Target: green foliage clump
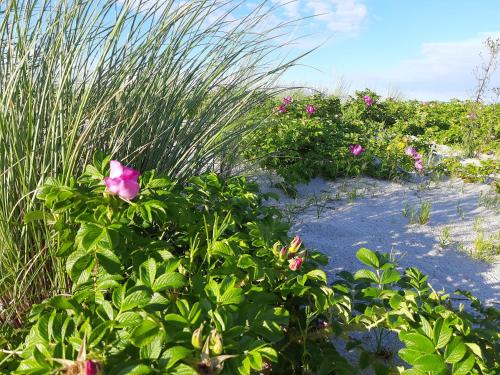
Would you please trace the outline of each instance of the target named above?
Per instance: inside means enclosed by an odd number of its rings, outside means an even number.
[[[498,311],[485,309],[472,297],[474,314],[453,307],[448,296],[435,292],[418,269],[409,269],[402,275],[386,255],[363,248],[358,251],[357,258],[370,268],[352,274],[342,271],[340,279],[329,285],[325,273],[319,267],[328,261],[323,254],[304,247],[297,237],[286,250],[288,225],[282,223],[278,209],[262,205],[266,196],[259,194],[256,186],[239,177],[223,180],[214,174],[193,177],[183,185],[149,171],[141,177],[141,193],[134,201],[124,201],[106,192],[102,182],[109,158],[88,166],[80,178],[64,185],[59,179],[49,179],[38,194],[48,210],[28,213],[26,221],[38,220],[46,214],[53,240],[58,244],[56,254],[67,270],[72,293],[54,295],[31,309],[28,326],[18,331],[2,333],[0,360],[0,370],[10,374],[41,374],[75,370],[90,361],[103,367],[105,374],[270,374],[351,374],[370,365],[379,373],[493,374],[499,369],[498,348]],[[398,354],[408,365],[400,366],[382,359],[379,352],[369,351],[348,333],[369,329],[390,330],[398,333],[404,347]],[[360,365],[347,361],[336,349],[335,344],[341,337],[349,348],[360,350]]]
[[[346,176],[366,175],[381,178],[403,177],[416,168],[411,158],[404,153],[406,147],[413,147],[424,156],[430,151],[432,142],[460,146],[465,152],[497,152],[500,148],[500,117],[499,104],[483,105],[467,101],[429,102],[395,100],[390,98],[384,100],[372,90],[363,90],[343,101],[336,97],[323,95],[299,96],[279,110],[275,100],[253,112],[253,117],[261,120],[261,126],[251,135],[246,138],[244,156],[251,160],[258,160],[260,166],[276,172],[291,184],[307,181],[312,178],[320,176],[331,179]],[[355,158],[347,148],[351,144],[360,144],[366,151]],[[313,105],[316,110],[312,115],[306,112],[306,105]],[[428,168],[424,157],[424,171]]]
[[[339,98],[318,95],[296,99],[286,106],[286,112],[275,111],[269,115],[269,106],[265,106],[255,112],[254,116],[263,118],[261,126],[247,138],[243,155],[250,160],[258,160],[262,167],[275,171],[291,184],[307,181],[315,177],[320,176],[330,179],[346,176],[354,176],[364,174],[375,177],[393,178],[399,176],[404,176],[413,169],[412,159],[403,152],[410,143],[408,138],[395,133],[380,121],[384,110],[382,104],[377,103],[367,107],[362,98],[367,92],[362,92],[350,100],[348,105],[342,104]],[[356,157],[349,150],[350,144],[359,144],[366,150]],[[313,115],[306,113],[306,105],[312,105],[317,109]]]

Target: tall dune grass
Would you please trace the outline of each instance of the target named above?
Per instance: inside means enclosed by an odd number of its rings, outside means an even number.
[[[237,141],[253,124],[245,116],[248,111],[279,90],[275,85],[277,77],[297,60],[276,61],[282,47],[280,36],[287,31],[287,24],[267,26],[272,5],[263,2],[248,14],[243,7],[246,2],[212,0],[176,1],[156,1],[12,0],[0,2],[0,297],[4,310],[0,320],[12,322],[24,305],[50,294],[63,291],[68,287],[63,265],[53,256],[57,239],[50,238],[45,223],[24,223],[24,214],[37,207],[34,193],[47,176],[60,175],[66,182],[89,161],[96,150],[102,150],[141,169],[154,168],[180,178],[206,169],[208,164],[224,153],[228,154]]]

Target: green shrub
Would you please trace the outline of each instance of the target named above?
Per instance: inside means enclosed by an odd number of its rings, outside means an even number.
[[[378,122],[384,112],[377,100],[373,105],[367,106],[363,101],[363,95],[368,93],[376,96],[370,92],[363,92],[343,106],[339,98],[317,95],[312,97],[298,98],[288,105],[283,113],[270,105],[264,106],[252,115],[263,120],[261,126],[247,138],[243,152],[247,159],[258,161],[262,167],[275,171],[291,184],[307,181],[315,177],[320,176],[330,179],[346,176],[356,176],[362,174],[384,178],[403,177],[414,169],[413,160],[403,152],[410,143],[407,137],[394,131],[384,123]],[[352,154],[349,149],[350,144],[359,144],[364,148],[364,152],[357,156]],[[306,105],[313,105],[317,111],[311,115],[306,112]],[[419,149],[424,149],[423,144],[418,143]]]
[[[1,340],[0,369],[9,374],[45,374],[65,368],[75,371],[85,365],[102,366],[106,374],[218,374],[274,373],[279,374],[349,374],[371,365],[382,375],[398,369],[350,337],[349,333],[374,328],[398,332],[406,347],[399,352],[400,357],[415,369],[411,373],[439,372],[493,374],[498,368],[498,311],[485,309],[473,298],[476,315],[453,309],[447,296],[433,290],[417,269],[409,269],[402,276],[386,255],[360,248],[357,258],[370,268],[351,274],[342,271],[341,278],[329,287],[326,275],[319,267],[328,261],[323,254],[306,248],[297,237],[283,251],[280,242],[287,244],[287,226],[281,222],[279,210],[262,204],[266,196],[260,195],[255,185],[237,177],[223,180],[213,174],[194,177],[182,185],[150,171],[141,176],[141,192],[131,203],[109,194],[102,183],[109,157],[87,167],[83,176],[67,185],[58,179],[49,179],[37,194],[49,211],[30,212],[26,221],[38,220],[45,214],[60,257],[71,281],[71,294],[56,295],[33,307],[28,326],[17,332],[3,331]],[[334,345],[342,337],[349,347],[361,350],[360,364],[350,363],[339,354]]]

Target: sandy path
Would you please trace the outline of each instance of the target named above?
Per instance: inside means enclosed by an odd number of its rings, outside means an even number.
[[[297,186],[298,194],[296,199],[285,196],[280,190],[272,188],[269,180],[261,177],[259,181],[263,191],[274,191],[281,195],[280,200],[270,202],[285,211],[293,224],[290,234],[300,233],[307,247],[320,250],[329,256],[330,262],[325,270],[332,276],[340,270],[355,271],[362,266],[354,255],[360,247],[393,253],[402,268],[416,266],[429,276],[429,282],[437,289],[444,288],[448,293],[458,289],[469,290],[486,303],[500,307],[500,264],[498,256],[493,263],[476,261],[464,253],[473,248],[479,229],[487,236],[495,235],[497,240],[500,229],[500,213],[498,208],[486,207],[479,204],[480,194],[488,191],[488,186],[453,180],[436,183],[399,183],[363,178],[330,182],[317,178],[308,184]],[[419,208],[422,201],[432,202],[431,217],[427,225],[411,224],[409,217],[405,217],[402,212],[405,206]],[[451,245],[443,249],[439,242],[444,228],[449,228],[452,241]]]

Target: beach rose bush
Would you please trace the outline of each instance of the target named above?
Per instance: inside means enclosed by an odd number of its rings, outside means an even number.
[[[319,176],[329,179],[348,176],[356,176],[362,174],[379,178],[404,178],[416,169],[415,162],[405,155],[404,150],[408,143],[408,139],[394,131],[382,121],[385,105],[374,92],[362,92],[344,104],[337,98],[318,95],[310,97],[295,97],[293,101],[284,99],[281,104],[275,103],[280,109],[276,112],[269,113],[267,106],[257,109],[254,116],[262,118],[261,126],[242,143],[244,157],[250,160],[258,160],[261,167],[274,171],[283,177],[286,184],[294,185],[299,182],[304,182]]]
[[[247,374],[261,372],[292,373],[303,367],[315,372],[321,367],[353,369],[325,338],[327,331],[318,333],[318,319],[340,322],[343,318],[332,311],[335,297],[319,264],[326,264],[326,256],[304,246],[300,237],[288,238],[289,226],[280,220],[281,215],[277,210],[262,204],[266,196],[258,193],[256,185],[238,177],[224,180],[213,174],[194,177],[183,185],[150,171],[142,173],[120,162],[100,157],[71,185],[62,185],[57,178],[50,178],[37,194],[48,210],[54,238],[59,244],[56,256],[65,264],[72,294],[57,294],[32,308],[22,342],[17,347],[12,339],[3,348],[18,353],[0,365],[0,369],[10,374],[42,374],[60,371],[82,374],[144,374],[155,373],[178,374]],[[35,220],[39,215],[33,212],[26,220]]]
[[[0,371],[10,374],[185,374],[352,374],[371,365],[377,374],[410,373],[494,374],[499,364],[495,343],[498,338],[498,311],[484,308],[471,296],[476,315],[453,309],[447,296],[433,290],[416,268],[401,274],[385,255],[361,248],[357,258],[370,268],[352,274],[344,272],[330,285],[322,268],[328,261],[325,255],[308,247],[300,236],[287,237],[289,226],[283,222],[279,211],[263,204],[268,195],[260,195],[256,185],[240,177],[224,180],[213,174],[194,177],[182,185],[150,171],[141,174],[116,162],[109,163],[109,158],[98,158],[79,179],[68,185],[61,184],[57,178],[49,179],[37,195],[47,208],[54,238],[60,244],[56,255],[66,266],[71,294],[55,294],[32,309],[25,329],[8,341],[1,340]],[[351,337],[350,333],[374,329],[397,331],[405,347],[397,353],[405,365],[396,365]],[[133,198],[125,199],[118,192],[110,195],[107,178],[125,178],[129,172],[139,187]],[[359,363],[346,360],[336,349],[340,339],[352,350],[359,351]],[[27,222],[40,217],[35,211],[26,217]]]

